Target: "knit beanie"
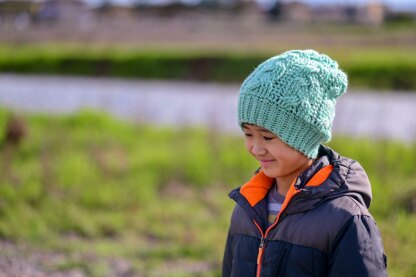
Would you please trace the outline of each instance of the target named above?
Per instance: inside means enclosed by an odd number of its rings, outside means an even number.
[[[346,92],[348,82],[346,74],[339,69],[337,62],[325,55],[312,50],[292,50],[271,58],[260,64],[245,80],[240,89],[238,105],[238,118],[240,126],[245,123],[252,124],[268,129],[276,135],[287,144],[312,159],[317,157],[319,144],[330,141],[332,124],[335,116],[335,107],[336,99]]]

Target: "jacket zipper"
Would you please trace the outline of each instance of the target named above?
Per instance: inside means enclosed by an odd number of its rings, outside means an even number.
[[[263,257],[264,251],[266,244],[267,238],[269,231],[277,225],[278,221],[279,218],[277,217],[275,221],[266,231],[264,234],[258,223],[254,220],[253,219],[254,223],[257,227],[260,232],[261,236],[261,239],[258,251],[257,260],[257,270],[256,277],[260,277],[261,270]]]
[[[271,226],[267,228],[265,233],[263,233],[263,231],[259,224],[253,219],[254,224],[255,224],[259,231],[261,235],[261,239],[258,251],[257,260],[257,270],[256,277],[260,277],[263,258],[265,247],[266,247],[267,237],[271,229],[273,229],[278,223],[281,215],[287,206],[287,205],[292,199],[299,191],[297,189],[290,197],[285,207],[282,207],[282,208],[278,214],[275,221]]]
[[[260,232],[261,236],[261,239],[258,251],[257,260],[257,268],[256,277],[260,277],[262,261],[265,244],[266,237],[258,224],[254,219],[253,221],[254,223],[257,227]],[[266,232],[267,234],[267,231]]]

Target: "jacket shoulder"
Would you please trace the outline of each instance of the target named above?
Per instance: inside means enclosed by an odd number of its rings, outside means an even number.
[[[259,232],[257,228],[253,223],[252,220],[245,210],[240,205],[236,204],[234,207],[231,218],[230,229],[229,227],[230,235],[240,234],[259,237]]]
[[[293,214],[286,217],[272,235],[273,239],[285,241],[294,244],[314,248],[326,253],[329,253],[332,248],[333,244],[337,237],[344,227],[347,222],[356,216],[371,216],[365,207],[360,204],[353,198],[345,195],[334,199],[327,200],[314,209],[304,213]]]

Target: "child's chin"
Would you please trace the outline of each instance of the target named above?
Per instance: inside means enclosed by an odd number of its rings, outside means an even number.
[[[263,168],[263,171],[266,176],[270,178],[275,178],[277,177],[276,174],[274,174],[272,170],[270,170]]]

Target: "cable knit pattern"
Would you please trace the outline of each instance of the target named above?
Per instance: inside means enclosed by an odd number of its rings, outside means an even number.
[[[239,124],[247,123],[257,125],[266,128],[274,133],[289,145],[311,158],[316,158],[318,151],[319,144],[330,141],[332,124],[335,114],[335,107],[336,99],[346,92],[348,82],[346,74],[339,69],[337,62],[325,55],[312,50],[293,50],[271,58],[259,65],[245,80],[240,89],[238,109]]]

